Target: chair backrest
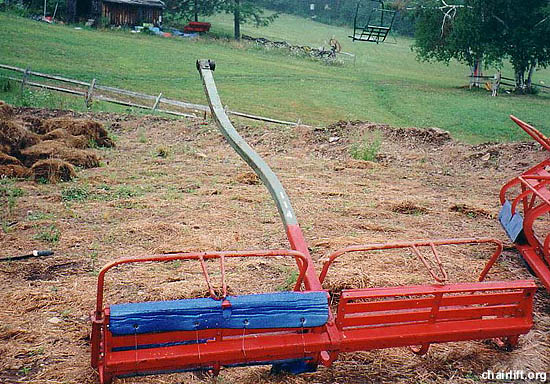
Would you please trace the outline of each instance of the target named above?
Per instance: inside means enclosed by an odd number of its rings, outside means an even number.
[[[389,29],[393,26],[394,18],[395,20],[396,11],[382,8],[373,8],[369,16],[367,23],[365,27],[373,26],[374,27],[385,28]]]
[[[344,329],[350,327],[381,327],[394,326],[415,323],[431,323],[455,321],[493,319],[503,319],[513,317],[531,316],[531,306],[535,288],[532,282],[496,283],[488,282],[486,283],[476,283],[365,289],[349,290],[343,291],[340,300],[336,322],[339,328]]]

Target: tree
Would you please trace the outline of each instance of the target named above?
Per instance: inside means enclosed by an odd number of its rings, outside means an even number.
[[[501,7],[495,10],[493,17],[499,22],[503,37],[500,48],[510,60],[514,68],[517,89],[531,92],[532,76],[536,67],[546,67],[550,62],[550,10],[547,0],[533,0],[517,2],[512,0],[501,0]]]
[[[214,15],[220,8],[222,0],[165,0],[167,10],[169,11],[165,18],[168,21],[179,20],[183,20],[186,22],[192,18],[196,21],[198,21],[198,15],[207,16]]]
[[[276,13],[266,16],[263,9],[254,1],[246,0],[222,0],[221,4],[221,8],[227,13],[233,14],[234,20],[234,36],[238,41],[241,37],[240,26],[246,23],[253,23],[256,27],[266,26],[277,18],[278,14]]]
[[[532,75],[536,66],[546,67],[550,62],[550,28],[548,0],[517,1],[513,0],[465,0],[458,4],[449,4],[442,0],[422,1],[415,5],[416,29],[416,41],[413,48],[420,60],[448,62],[452,59],[474,66],[482,60],[487,65],[501,66],[504,59],[509,59],[514,68],[517,90],[523,92],[531,92]]]

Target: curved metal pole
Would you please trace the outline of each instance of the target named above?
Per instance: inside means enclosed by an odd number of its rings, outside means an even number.
[[[303,253],[309,262],[307,266],[304,283],[307,290],[322,290],[322,286],[317,276],[308,248],[307,243],[299,226],[288,196],[278,178],[267,164],[248,144],[239,134],[234,127],[225,112],[218,94],[212,73],[215,68],[215,63],[210,60],[198,60],[196,64],[201,75],[212,114],[222,134],[233,148],[240,156],[254,171],[260,178],[269,191],[277,207],[292,249]]]
[[[277,206],[278,211],[285,226],[297,224],[297,220],[292,207],[288,196],[281,183],[268,165],[248,144],[239,134],[235,129],[224,110],[213,78],[211,65],[213,62],[209,60],[199,60],[196,65],[202,77],[209,104],[212,111],[212,115],[219,127],[222,134],[233,148],[254,171],[260,178],[269,191]]]

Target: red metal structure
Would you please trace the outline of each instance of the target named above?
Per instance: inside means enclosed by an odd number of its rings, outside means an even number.
[[[417,354],[426,353],[430,344],[455,341],[496,338],[511,346],[516,344],[519,336],[528,332],[532,326],[532,306],[536,286],[533,281],[483,281],[502,251],[502,243],[491,239],[458,239],[363,245],[345,248],[330,255],[318,275],[286,192],[272,171],[235,130],[224,111],[213,81],[213,62],[201,60],[196,64],[202,76],[213,115],[222,133],[232,146],[260,177],[273,197],[285,227],[291,250],[274,250],[238,252],[177,253],[119,260],[105,266],[99,274],[96,309],[92,314],[92,366],[98,370],[101,384],[110,383],[114,377],[192,370],[210,370],[216,375],[222,367],[263,364],[272,364],[273,370],[295,373],[314,371],[319,364],[330,366],[340,353],[409,346]],[[170,301],[106,305],[103,296],[105,273],[122,264],[183,260],[199,262],[211,297]],[[425,266],[435,283],[426,285],[342,290],[336,312],[330,305],[330,295],[323,287],[323,282],[336,260],[354,252],[378,252],[391,249],[409,249]],[[298,276],[294,291],[236,296],[227,295],[225,279],[226,259],[238,257],[292,257],[296,262]],[[494,244],[495,250],[475,283],[447,283],[447,274],[436,249],[440,247],[468,244]],[[215,294],[205,263],[216,258],[220,263],[222,294]],[[432,257],[428,259],[422,249],[432,250]]]
[[[211,29],[211,24],[207,22],[203,22],[191,21],[185,26],[184,27],[184,32],[187,33],[199,32],[200,33],[207,32]]]
[[[550,219],[550,157],[506,183],[500,191],[500,200],[502,207],[498,218],[506,232],[530,267],[539,278],[547,290],[550,292],[550,227],[548,219]],[[550,140],[534,127],[522,121],[515,116],[511,116],[512,120],[546,149],[550,152]]]

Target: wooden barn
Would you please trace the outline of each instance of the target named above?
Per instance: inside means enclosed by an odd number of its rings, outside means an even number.
[[[158,27],[162,22],[162,15],[165,5],[163,1],[159,0],[67,0],[67,18],[69,22],[74,22],[80,20],[95,19],[97,23],[101,17],[110,25],[119,26],[129,26],[140,25],[144,23],[150,23]]]
[[[165,4],[160,0],[102,0],[102,16],[109,20],[109,24],[119,26],[117,25],[128,26],[140,25],[144,23],[151,23],[158,27],[162,22],[162,14]]]

